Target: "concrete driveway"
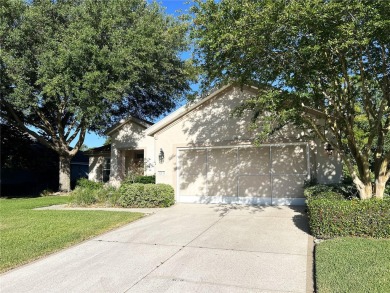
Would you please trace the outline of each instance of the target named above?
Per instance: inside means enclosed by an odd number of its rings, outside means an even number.
[[[307,233],[307,221],[302,212],[303,208],[283,207],[178,204],[170,208],[161,210],[156,213],[131,224],[7,273],[0,276],[0,292],[6,292],[312,292],[310,237]]]

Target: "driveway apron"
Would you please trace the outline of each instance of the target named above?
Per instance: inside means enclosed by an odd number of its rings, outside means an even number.
[[[307,221],[302,207],[272,206],[243,206],[221,205],[178,204],[170,208],[161,210],[138,221],[42,259],[11,271],[0,276],[0,292],[239,292],[312,292],[311,275],[311,250],[308,245],[310,238],[307,232]]]

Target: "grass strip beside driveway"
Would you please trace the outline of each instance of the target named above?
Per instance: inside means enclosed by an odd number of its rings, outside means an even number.
[[[390,292],[390,239],[345,238],[338,238],[325,241],[316,246],[315,266],[316,270],[316,276],[317,292],[321,293],[336,292],[352,292],[357,293]]]
[[[144,214],[138,213],[99,211],[86,211],[32,210],[32,209],[51,205],[68,203],[69,198],[62,196],[47,197],[23,199],[0,199],[0,273],[8,270],[64,248],[125,224],[141,218]]]

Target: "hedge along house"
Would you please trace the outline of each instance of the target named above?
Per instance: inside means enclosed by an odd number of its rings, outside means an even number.
[[[228,85],[214,92],[196,103],[183,106],[154,125],[142,123],[138,119],[132,118],[119,124],[108,132],[112,139],[111,154],[111,166],[110,183],[117,186],[125,174],[126,163],[131,160],[133,154],[143,151],[145,161],[150,162],[145,169],[145,174],[156,174],[156,182],[169,184],[175,188],[176,202],[206,203],[281,204],[304,204],[303,187],[305,181],[314,178],[320,183],[340,182],[342,165],[339,156],[334,153],[330,157],[322,144],[307,138],[308,134],[287,125],[279,130],[265,143],[259,146],[252,145],[256,134],[249,129],[250,113],[239,118],[233,117],[229,114],[245,99],[256,94],[256,88],[247,86],[240,88],[232,85]],[[99,180],[92,171],[89,178],[93,180]]]

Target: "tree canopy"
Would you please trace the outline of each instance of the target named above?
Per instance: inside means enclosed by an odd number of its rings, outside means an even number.
[[[180,53],[187,48],[187,24],[165,14],[158,4],[140,0],[117,0],[105,1],[83,0],[38,0],[32,1],[6,0],[2,2],[0,33],[1,45],[0,67],[1,73],[1,108],[2,116],[7,122],[32,135],[42,143],[59,153],[61,162],[60,173],[61,189],[69,190],[69,160],[82,146],[87,130],[101,133],[108,127],[129,115],[152,119],[172,109],[176,103],[189,89],[190,66],[180,58]]]
[[[362,199],[374,197],[382,198],[385,185],[389,178],[390,143],[390,62],[389,58],[390,40],[390,2],[379,0],[348,0],[344,1],[306,0],[220,0],[197,1],[192,9],[193,17],[192,34],[195,40],[197,64],[203,69],[203,88],[234,81],[243,84],[255,84],[259,89],[259,96],[244,102],[237,112],[247,109],[253,110],[255,123],[262,126],[258,136],[263,139],[276,127],[289,123],[312,129],[323,142],[330,143],[341,155],[358,189]]]

